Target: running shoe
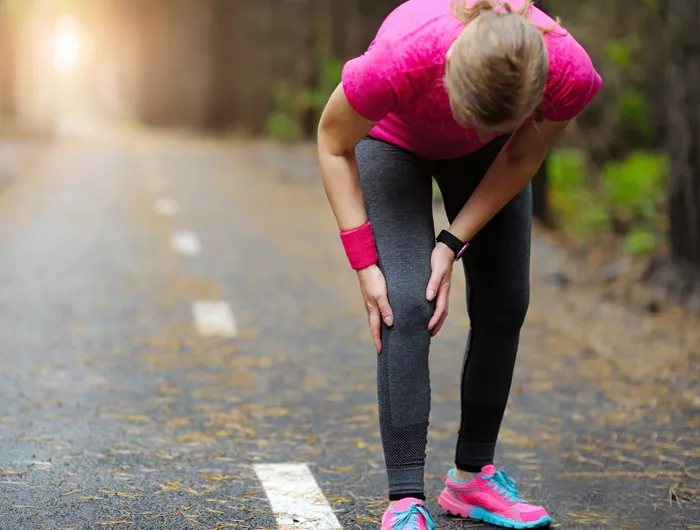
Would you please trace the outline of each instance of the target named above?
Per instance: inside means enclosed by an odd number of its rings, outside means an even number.
[[[445,488],[438,499],[438,506],[449,514],[484,522],[500,527],[516,529],[526,529],[546,527],[552,523],[552,519],[543,507],[530,504],[519,495],[516,482],[504,471],[498,470],[491,464],[483,467],[481,472],[465,483],[457,481],[454,474],[454,469],[449,472],[445,481]]]
[[[435,525],[427,509],[421,500],[414,498],[405,498],[396,502],[392,508],[386,511],[382,519],[381,530],[435,530]]]

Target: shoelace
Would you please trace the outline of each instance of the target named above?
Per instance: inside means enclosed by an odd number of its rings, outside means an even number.
[[[494,473],[494,475],[483,477],[489,480],[488,485],[494,489],[498,495],[503,495],[505,499],[512,503],[523,502],[527,502],[521,498],[518,490],[516,481],[509,476],[505,471],[499,470]]]
[[[425,507],[416,503],[412,503],[409,507],[409,509],[404,511],[394,511],[394,517],[392,521],[394,530],[421,530],[419,516],[423,515],[428,530],[435,530],[435,525],[429,513]]]

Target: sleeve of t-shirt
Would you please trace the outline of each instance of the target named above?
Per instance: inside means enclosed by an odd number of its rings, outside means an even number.
[[[589,56],[583,47],[568,33],[565,37],[553,37],[561,39],[557,44],[550,49],[550,74],[543,100],[543,109],[545,118],[552,121],[566,121],[574,118],[586,108],[600,89],[602,85],[602,78],[595,69]]]
[[[348,61],[344,66],[342,72],[342,84],[345,95],[352,108],[361,116],[372,121],[379,121],[386,115],[397,110],[398,102],[396,82],[398,78],[396,69],[391,61],[392,53],[385,53],[383,45],[374,42],[364,54]]]

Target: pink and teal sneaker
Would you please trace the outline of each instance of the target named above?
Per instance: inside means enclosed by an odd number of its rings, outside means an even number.
[[[426,507],[420,499],[412,498],[405,498],[396,502],[392,508],[386,511],[382,519],[381,530],[435,530],[435,525]]]
[[[445,481],[446,485],[438,500],[438,506],[449,514],[484,522],[501,527],[516,529],[527,529],[545,527],[552,523],[552,519],[544,508],[530,504],[519,496],[516,482],[504,471],[497,471],[493,465],[483,466],[482,472],[476,475],[466,483],[459,482],[455,479],[454,470],[450,470]]]

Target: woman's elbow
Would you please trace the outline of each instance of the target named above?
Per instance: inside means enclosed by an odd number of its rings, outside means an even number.
[[[346,156],[354,151],[355,143],[351,143],[345,136],[339,132],[338,128],[328,124],[324,124],[322,119],[317,130],[317,143],[319,154],[323,154],[333,156]]]

